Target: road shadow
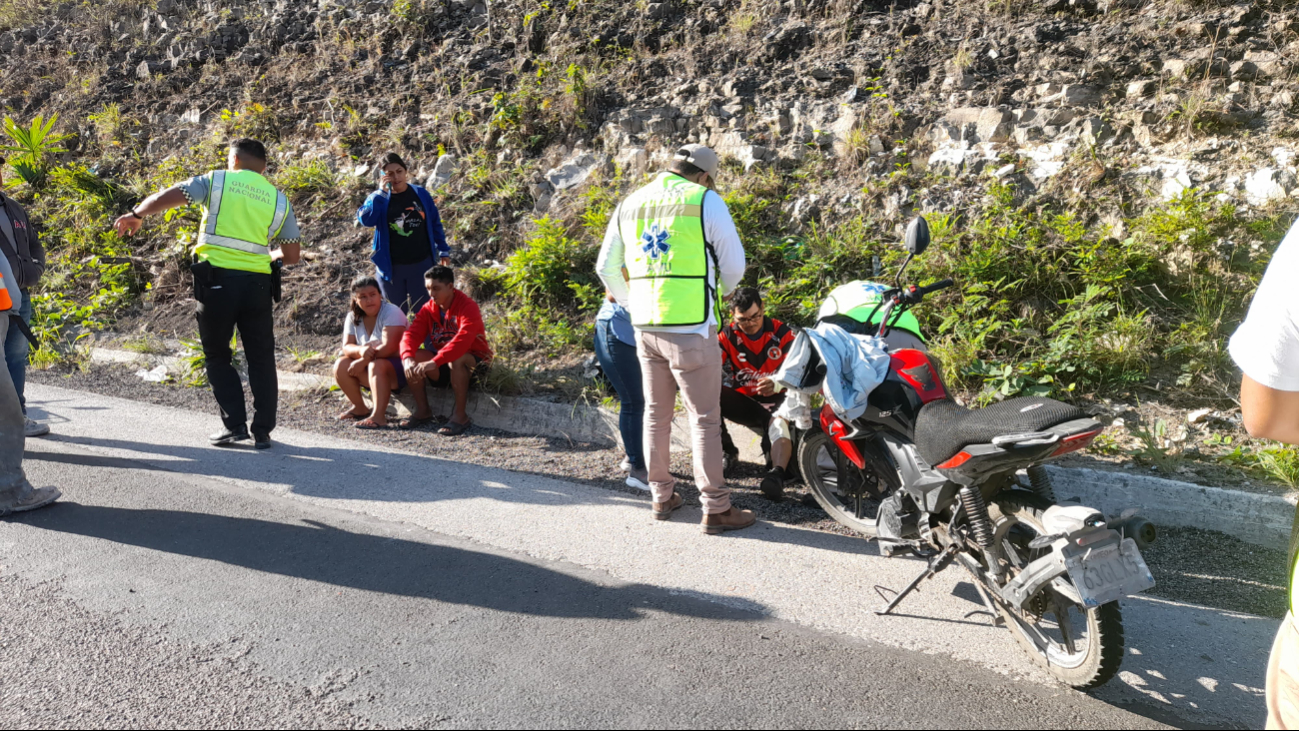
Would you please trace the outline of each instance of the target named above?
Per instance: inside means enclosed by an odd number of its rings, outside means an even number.
[[[256,571],[323,583],[334,586],[535,616],[631,620],[642,619],[647,608],[685,616],[741,622],[763,620],[766,609],[762,604],[733,597],[679,596],[649,585],[606,586],[500,554],[359,532],[313,520],[291,523],[164,509],[133,509],[87,505],[69,502],[9,520],[41,529],[94,538],[187,557],[215,561]]]
[[[499,502],[551,506],[596,505],[623,506],[643,512],[642,519],[650,521],[648,495],[586,489],[564,479],[497,468],[482,467],[431,457],[361,448],[318,448],[279,443],[266,453],[247,448],[226,449],[183,445],[154,444],[104,437],[81,437],[55,434],[42,441],[96,450],[90,454],[49,451],[33,443],[24,454],[26,460],[112,469],[144,469],[242,481],[287,488],[293,494],[329,500],[355,500],[416,504],[443,501],[487,498]],[[749,539],[795,545],[852,554],[878,555],[876,545],[860,538],[821,531],[796,528],[764,521],[762,527],[731,534]],[[123,456],[103,454],[99,450],[121,451]]]
[[[1230,728],[1262,728],[1266,717],[1264,690],[1268,655],[1278,624],[1277,620],[1206,607],[1179,604],[1137,594],[1121,601],[1125,633],[1125,654],[1119,677],[1088,693],[1094,697],[1165,722],[1188,728],[1186,717],[1201,723]]]
[[[128,453],[122,456],[45,451],[30,444],[24,459],[107,468],[156,470],[284,486],[295,494],[316,498],[421,503],[486,496],[504,502],[551,504],[644,503],[638,496],[612,492],[605,496],[574,489],[562,480],[546,477],[546,484],[536,484],[522,475],[498,468],[488,468],[436,458],[375,449],[306,447],[278,442],[272,450],[260,452],[248,446],[225,448],[147,443],[107,437],[82,437],[54,434],[42,441]],[[474,479],[463,477],[469,471],[488,474],[497,479]]]

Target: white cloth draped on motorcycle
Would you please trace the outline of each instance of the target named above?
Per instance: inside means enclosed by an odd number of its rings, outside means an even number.
[[[772,379],[791,391],[808,395],[821,391],[836,414],[846,421],[855,420],[866,411],[869,394],[886,379],[891,359],[884,341],[872,336],[853,335],[837,325],[822,323],[814,329],[804,329],[799,332],[790,348],[782,367]],[[804,378],[813,352],[818,353],[825,366],[825,378]],[[797,413],[793,413],[790,420],[799,421]]]

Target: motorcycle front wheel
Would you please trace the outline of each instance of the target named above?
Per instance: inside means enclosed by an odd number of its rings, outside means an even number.
[[[839,460],[846,460],[841,451],[825,433],[817,429],[804,434],[798,449],[797,461],[805,483],[818,504],[836,521],[868,538],[877,537],[877,519],[879,507],[880,482],[872,472],[860,470],[850,463],[846,464],[844,485],[839,482]]]
[[[1124,633],[1120,607],[1116,601],[1089,610],[1048,586],[1030,601],[1029,611],[1020,611],[996,602],[1009,628],[1023,647],[1055,677],[1077,689],[1095,688],[1107,682],[1118,673],[1124,654]],[[1019,491],[1002,494],[990,501],[989,512],[995,527],[995,536],[1009,565],[1012,577],[1051,548],[1031,549],[1028,544],[1036,537],[1046,535],[1041,515],[1052,505],[1035,495]]]

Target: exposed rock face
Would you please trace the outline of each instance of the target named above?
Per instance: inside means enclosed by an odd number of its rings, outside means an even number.
[[[219,111],[255,102],[268,109],[263,127],[240,119],[243,132],[272,136],[285,151],[349,172],[390,145],[425,157],[427,185],[453,195],[476,154],[498,169],[525,171],[516,203],[539,212],[575,193],[595,172],[617,168],[637,177],[666,164],[677,147],[690,141],[710,144],[739,171],[794,170],[812,160],[829,160],[827,177],[841,189],[816,201],[784,202],[800,223],[856,212],[862,186],[904,170],[939,173],[973,184],[987,175],[1034,187],[1092,156],[1165,197],[1190,187],[1210,188],[1252,206],[1294,195],[1299,103],[1299,10],[1280,2],[1198,6],[1133,0],[1051,0],[990,16],[985,5],[959,0],[890,5],[867,0],[613,2],[538,5],[526,0],[314,0],[158,0],[154,9],[124,4],[91,19],[72,1],[18,26],[0,29],[0,52],[13,62],[0,69],[0,105],[19,117],[61,110],[70,121],[117,102],[137,125],[131,132],[152,155],[176,153],[215,131],[234,131]],[[923,199],[891,190],[882,212],[900,216]],[[923,198],[932,206],[956,205],[956,191]],[[508,210],[500,216],[507,225],[526,224]]]

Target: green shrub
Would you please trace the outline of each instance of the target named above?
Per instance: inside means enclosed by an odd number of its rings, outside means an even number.
[[[1231,371],[1224,341],[1242,317],[1265,261],[1241,254],[1243,247],[1224,253],[1223,242],[1234,237],[1278,241],[1286,226],[1277,221],[1242,221],[1231,207],[1193,190],[1128,222],[1133,235],[1121,242],[1108,236],[1108,227],[1088,224],[1084,213],[1020,206],[1011,187],[992,183],[983,199],[964,219],[947,214],[929,214],[933,245],[911,265],[907,279],[922,284],[950,276],[958,285],[928,300],[916,312],[951,385],[961,390],[977,391],[982,401],[1026,394],[1078,395],[1122,391],[1147,378],[1171,375],[1183,387],[1221,383]],[[783,230],[779,202],[795,194],[798,179],[765,173],[746,180],[726,197],[751,261],[746,283],[762,287],[774,315],[809,326],[829,290],[854,278],[890,282],[905,253],[894,235],[866,214],[840,223],[832,229],[811,225],[799,236]]]
[[[288,195],[296,200],[313,193],[323,193],[328,194],[337,192],[343,186],[343,177],[335,171],[323,160],[318,159],[308,162],[292,162],[281,167],[271,178],[271,182]]]
[[[0,145],[0,150],[11,153],[9,162],[21,180],[36,190],[43,187],[48,173],[54,162],[56,155],[67,150],[58,144],[72,135],[53,131],[59,117],[55,113],[47,120],[41,115],[36,115],[28,127],[22,127],[7,115],[4,120],[4,131],[13,144]]]
[[[594,270],[600,247],[575,239],[561,223],[547,216],[535,221],[537,229],[524,245],[508,258],[504,272],[497,276],[506,293],[527,305],[576,313],[589,313],[598,308],[604,290]]]

